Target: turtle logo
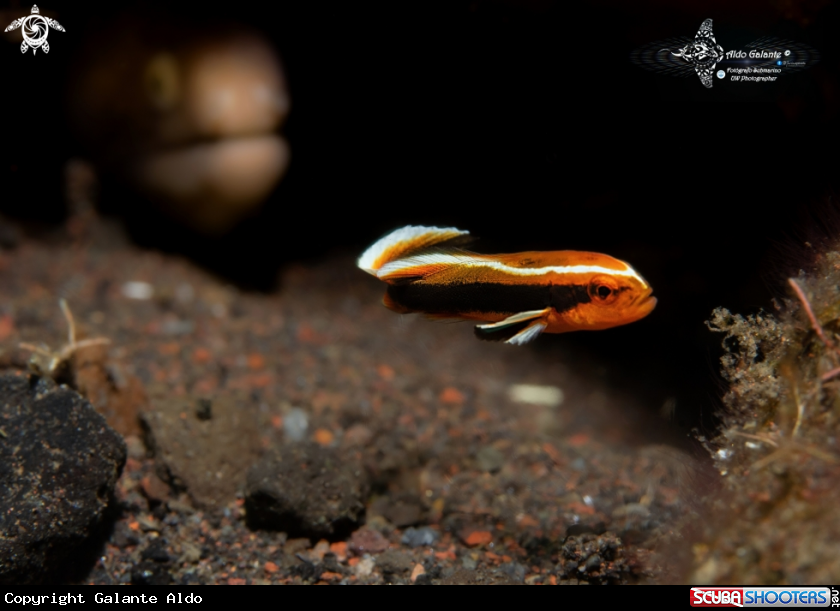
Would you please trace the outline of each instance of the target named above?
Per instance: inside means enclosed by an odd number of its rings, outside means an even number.
[[[48,32],[50,27],[59,31],[64,32],[65,30],[57,21],[40,15],[40,11],[37,5],[33,5],[29,16],[14,20],[10,25],[5,28],[6,33],[21,27],[24,40],[21,46],[21,52],[25,53],[30,47],[36,55],[37,48],[41,47],[45,53],[49,53],[49,45],[47,41]]]

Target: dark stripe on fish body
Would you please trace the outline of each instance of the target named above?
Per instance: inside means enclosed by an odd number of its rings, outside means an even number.
[[[542,309],[552,307],[559,312],[564,312],[591,300],[585,285],[548,285],[530,284],[516,285],[495,283],[442,284],[415,282],[388,286],[387,293],[393,300],[411,310],[429,313],[485,312],[514,314],[519,312]]]
[[[588,292],[588,285],[583,285],[572,284],[568,285],[550,285],[551,301],[551,305],[558,313],[570,310],[581,304],[591,302],[591,298]]]

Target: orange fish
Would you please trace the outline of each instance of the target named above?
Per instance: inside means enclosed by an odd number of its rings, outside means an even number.
[[[477,254],[460,248],[470,239],[469,232],[453,228],[407,226],[387,234],[367,249],[358,260],[358,267],[388,284],[383,304],[399,313],[420,312],[431,318],[476,320],[486,322],[475,327],[475,333],[480,339],[497,340],[516,345],[526,344],[542,333],[559,333],[581,330],[599,330],[631,323],[647,316],[654,308],[657,302],[648,283],[629,264],[604,254],[576,251],[526,252],[496,255]]]

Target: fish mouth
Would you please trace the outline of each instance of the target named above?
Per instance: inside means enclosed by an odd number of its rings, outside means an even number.
[[[289,163],[290,151],[285,139],[274,133],[229,137],[195,143],[148,154],[134,164],[132,178],[138,187],[152,196],[167,202],[169,211],[180,217],[200,220],[201,226],[196,228],[206,233],[218,232],[262,202],[281,179]],[[194,210],[201,210],[201,215],[194,214]]]
[[[654,309],[658,302],[657,298],[652,295],[653,289],[648,286],[645,290],[635,297],[630,303],[628,307],[633,313],[634,320],[640,319],[646,316]]]
[[[646,294],[640,297],[636,304],[636,306],[642,317],[647,315],[654,309],[658,302],[657,298],[652,295],[652,290],[649,290]]]

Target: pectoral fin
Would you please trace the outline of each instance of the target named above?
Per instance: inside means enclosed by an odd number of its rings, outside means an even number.
[[[534,339],[548,326],[547,319],[550,309],[530,311],[518,313],[498,322],[475,326],[475,334],[480,339],[495,341],[504,341],[509,344],[520,345],[530,342]]]

